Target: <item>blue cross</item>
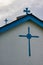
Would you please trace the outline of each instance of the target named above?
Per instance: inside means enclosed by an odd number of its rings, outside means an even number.
[[[39,38],[39,36],[34,36],[30,34],[30,27],[28,27],[28,34],[24,35],[19,35],[19,37],[26,37],[28,40],[29,49],[28,47],[29,52],[29,56],[31,56],[31,52],[30,43],[30,39],[33,38]]]
[[[25,12],[27,13],[25,14],[30,14],[30,9],[29,11],[27,7],[24,11]]]
[[[7,18],[4,20],[7,25],[8,20]]]

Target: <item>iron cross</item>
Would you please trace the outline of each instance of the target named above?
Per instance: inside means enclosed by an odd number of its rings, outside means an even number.
[[[29,56],[31,56],[31,52],[30,43],[30,39],[33,38],[39,38],[39,36],[32,36],[30,33],[30,27],[28,27],[28,34],[24,35],[19,35],[19,37],[26,37],[28,40],[29,49],[28,47],[29,52]]]
[[[30,14],[30,9],[29,11],[27,7],[24,11],[25,12],[27,13],[25,14]]]

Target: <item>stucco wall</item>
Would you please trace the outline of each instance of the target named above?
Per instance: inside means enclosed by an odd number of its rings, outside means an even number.
[[[28,23],[24,23],[8,31],[4,33],[0,34],[0,65],[43,65],[43,29],[38,26],[35,24],[31,22],[26,22]],[[20,38],[19,35],[22,34],[27,34],[28,30],[28,26],[29,26],[31,30],[31,34],[34,35],[38,35],[39,36],[38,40],[37,38],[33,39],[32,37],[31,41],[31,57],[28,56],[28,39],[26,38]]]

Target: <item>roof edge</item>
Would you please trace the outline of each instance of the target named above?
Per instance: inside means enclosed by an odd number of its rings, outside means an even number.
[[[2,27],[0,27],[0,32],[4,32],[16,26],[29,20],[33,20],[31,21],[37,24],[37,25],[43,28],[43,21],[42,21],[36,17],[32,14],[31,14],[24,16],[24,17],[14,21]]]

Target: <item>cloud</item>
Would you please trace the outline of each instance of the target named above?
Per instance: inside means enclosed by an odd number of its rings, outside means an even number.
[[[16,0],[0,0],[0,8],[4,6],[6,6],[10,4],[14,1]]]
[[[38,8],[43,7],[43,0],[33,0],[32,5],[34,7],[38,7],[36,8],[40,7]]]

